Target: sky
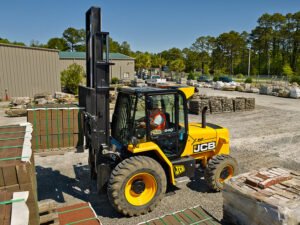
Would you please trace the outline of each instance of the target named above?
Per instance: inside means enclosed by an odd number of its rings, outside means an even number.
[[[300,11],[300,0],[180,0],[67,0],[0,0],[0,37],[9,39],[11,41],[19,41],[28,44],[33,40],[46,44],[48,40],[53,37],[61,37],[64,30],[69,27],[84,28],[85,24],[85,12],[92,6],[97,6],[102,8],[102,23],[103,31],[109,32],[111,37],[120,43],[125,41],[129,42],[132,50],[146,51],[155,53],[175,47],[181,48],[190,47],[197,37],[206,35],[217,36],[224,32],[228,32],[232,30],[240,32],[245,31],[250,32],[257,24],[257,19],[264,13],[272,14],[277,12],[282,14],[293,13]]]

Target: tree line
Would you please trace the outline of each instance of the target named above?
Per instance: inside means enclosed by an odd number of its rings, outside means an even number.
[[[181,49],[175,47],[158,53],[154,53],[137,51],[132,51],[129,43],[125,41],[120,43],[110,38],[110,52],[119,52],[135,58],[136,71],[140,71],[144,69],[168,67],[172,71],[183,72],[192,72],[199,71],[203,74],[210,74],[214,75],[223,74],[248,74],[249,55],[251,60],[251,75],[265,74],[272,75],[284,75],[291,76],[296,75],[300,76],[300,11],[293,14],[289,13],[285,15],[279,13],[269,14],[266,13],[257,19],[257,26],[249,33],[245,31],[241,32],[231,31],[223,33],[216,37],[210,36],[199,36],[191,46]],[[78,29],[70,27],[63,32],[62,37],[50,38],[46,44],[41,44],[36,41],[31,41],[30,46],[35,47],[42,47],[56,49],[63,51],[85,51],[85,33],[84,29]],[[0,43],[12,43],[5,39],[0,39]],[[26,45],[24,43],[16,42],[11,42],[14,44]]]

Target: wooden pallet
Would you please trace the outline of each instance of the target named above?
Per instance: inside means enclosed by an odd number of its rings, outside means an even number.
[[[40,225],[59,225],[58,218],[57,208],[58,204],[53,200],[43,200],[39,202],[39,207],[40,221]]]

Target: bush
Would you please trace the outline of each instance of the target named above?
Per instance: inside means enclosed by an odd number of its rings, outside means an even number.
[[[290,80],[290,83],[294,83],[295,82],[299,84],[300,86],[300,76],[292,76]]]
[[[78,92],[78,86],[81,82],[83,78],[84,72],[84,71],[83,67],[75,63],[73,64],[71,64],[67,69],[62,71],[61,74],[61,82],[62,86],[66,89],[66,91],[73,94],[77,94]]]
[[[213,79],[214,83],[215,82],[219,80],[219,76],[214,76]]]
[[[189,72],[187,79],[190,80],[195,80],[195,74],[191,72],[190,74]]]
[[[245,83],[252,83],[252,79],[253,78],[249,77],[245,79]]]
[[[118,84],[119,82],[119,78],[115,77],[114,76],[111,80],[111,84]]]
[[[236,78],[241,79],[245,78],[244,77],[244,75],[240,73],[236,75]]]

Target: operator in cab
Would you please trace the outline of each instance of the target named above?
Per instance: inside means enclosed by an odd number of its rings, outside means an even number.
[[[153,102],[151,107],[150,110],[150,125],[151,131],[158,131],[162,132],[165,129],[166,125],[166,117],[164,113],[163,113],[160,105],[159,102]],[[143,128],[146,128],[145,118],[142,118],[140,123],[139,126]]]

